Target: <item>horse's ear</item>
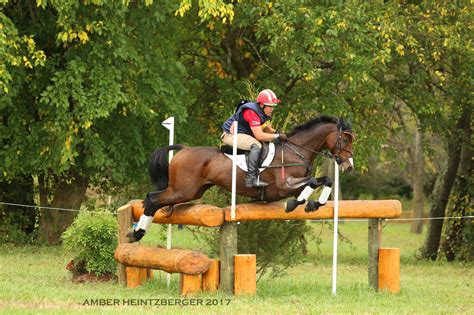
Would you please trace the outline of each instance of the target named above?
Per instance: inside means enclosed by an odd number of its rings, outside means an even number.
[[[352,120],[351,118],[347,119],[343,118],[344,117],[339,117],[338,120],[338,127],[340,131],[345,130],[351,130],[352,128]]]
[[[337,125],[338,129],[341,132],[342,131],[344,126],[345,126],[345,121],[343,117],[338,117]]]

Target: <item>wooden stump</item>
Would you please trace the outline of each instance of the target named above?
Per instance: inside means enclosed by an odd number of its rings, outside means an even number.
[[[132,214],[132,209],[130,205],[126,205],[119,208],[117,212],[118,220],[118,244],[129,243],[129,241],[126,235],[128,230],[132,228],[133,221]],[[126,266],[118,262],[117,265],[118,282],[124,286],[128,286],[128,276],[126,270]]]
[[[393,293],[396,293],[400,291],[400,248],[379,248],[379,262],[378,267],[379,271],[378,278],[378,288],[381,290],[386,290]]]
[[[208,292],[213,292],[217,291],[219,287],[220,273],[220,264],[219,260],[215,259],[214,259],[212,260],[211,261],[211,267],[203,274],[202,279],[202,287],[203,291]]]
[[[186,295],[190,295],[201,292],[202,288],[202,279],[201,274],[191,275],[184,274],[180,274],[180,294],[185,296]]]
[[[221,290],[229,294],[233,294],[234,282],[234,257],[237,253],[237,223],[233,222],[225,222],[221,228],[220,233],[220,290]]]
[[[240,254],[235,256],[234,285],[234,292],[237,296],[237,294],[256,294],[256,255],[251,254],[247,255]]]
[[[139,286],[146,282],[149,278],[149,270],[145,268],[135,267],[126,267],[126,286],[130,288],[134,288]]]
[[[369,285],[373,290],[378,291],[378,258],[381,239],[382,227],[381,223],[381,219],[375,219],[371,218],[373,219],[369,219],[368,226],[368,281]]]

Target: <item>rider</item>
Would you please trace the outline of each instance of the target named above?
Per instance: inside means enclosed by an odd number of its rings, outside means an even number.
[[[248,161],[248,171],[245,183],[245,187],[263,187],[269,184],[258,180],[258,166],[262,145],[259,141],[271,141],[279,138],[282,141],[287,141],[288,139],[284,133],[279,133],[271,127],[270,122],[274,108],[281,102],[276,96],[274,92],[269,89],[265,89],[259,93],[255,102],[248,102],[240,106],[232,116],[226,120],[222,127],[224,132],[221,137],[222,142],[227,145],[232,146],[234,137],[233,122],[237,120],[238,124],[237,147],[243,150],[249,150]]]

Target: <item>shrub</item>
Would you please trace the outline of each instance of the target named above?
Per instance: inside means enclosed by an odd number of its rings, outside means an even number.
[[[118,230],[116,221],[113,215],[108,212],[93,213],[89,212],[81,212],[70,227],[64,233],[62,237],[64,242],[64,246],[66,250],[74,255],[74,265],[84,265],[87,272],[94,273],[98,275],[105,274],[114,274],[116,269],[114,257],[114,252],[117,245],[117,236]]]
[[[27,244],[31,239],[31,235],[26,234],[25,232],[21,230],[15,219],[19,217],[11,214],[12,213],[6,214],[2,213],[0,208],[0,244],[7,243],[18,245]]]
[[[257,221],[253,222],[241,222],[238,226],[238,253],[256,254],[257,258],[257,271],[260,277],[269,271],[273,277],[282,275],[287,268],[296,265],[304,260],[307,250],[306,248],[307,240],[304,235],[311,230],[305,221]],[[213,187],[203,196],[203,203],[211,204],[222,207],[230,205],[230,194],[218,188]],[[218,256],[219,252],[219,234],[217,230],[207,231],[197,228],[197,234],[204,239],[211,249],[211,255]],[[237,196],[237,203],[243,203],[250,201],[242,196]]]

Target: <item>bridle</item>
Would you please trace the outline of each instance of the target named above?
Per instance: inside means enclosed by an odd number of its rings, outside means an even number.
[[[338,133],[334,153],[329,153],[320,151],[316,151],[300,145],[293,142],[289,140],[285,143],[281,144],[287,146],[291,150],[307,164],[310,163],[305,160],[302,154],[301,154],[292,147],[292,145],[296,146],[305,150],[325,157],[331,159],[335,160],[339,164],[343,163],[353,156],[353,151],[345,149],[342,145],[342,136],[345,134],[350,136],[353,141],[355,138],[355,136],[352,132],[339,130]],[[350,155],[344,159],[341,158],[340,155],[341,152],[346,152]]]
[[[342,135],[345,134],[350,136],[353,141],[355,138],[354,134],[348,131],[345,131],[339,130],[335,146],[335,153],[332,155],[335,159],[338,164],[342,164],[343,163],[353,156],[353,152],[352,150],[348,150],[343,147],[342,146]],[[340,156],[341,151],[346,152],[350,155],[349,156],[343,160]]]

